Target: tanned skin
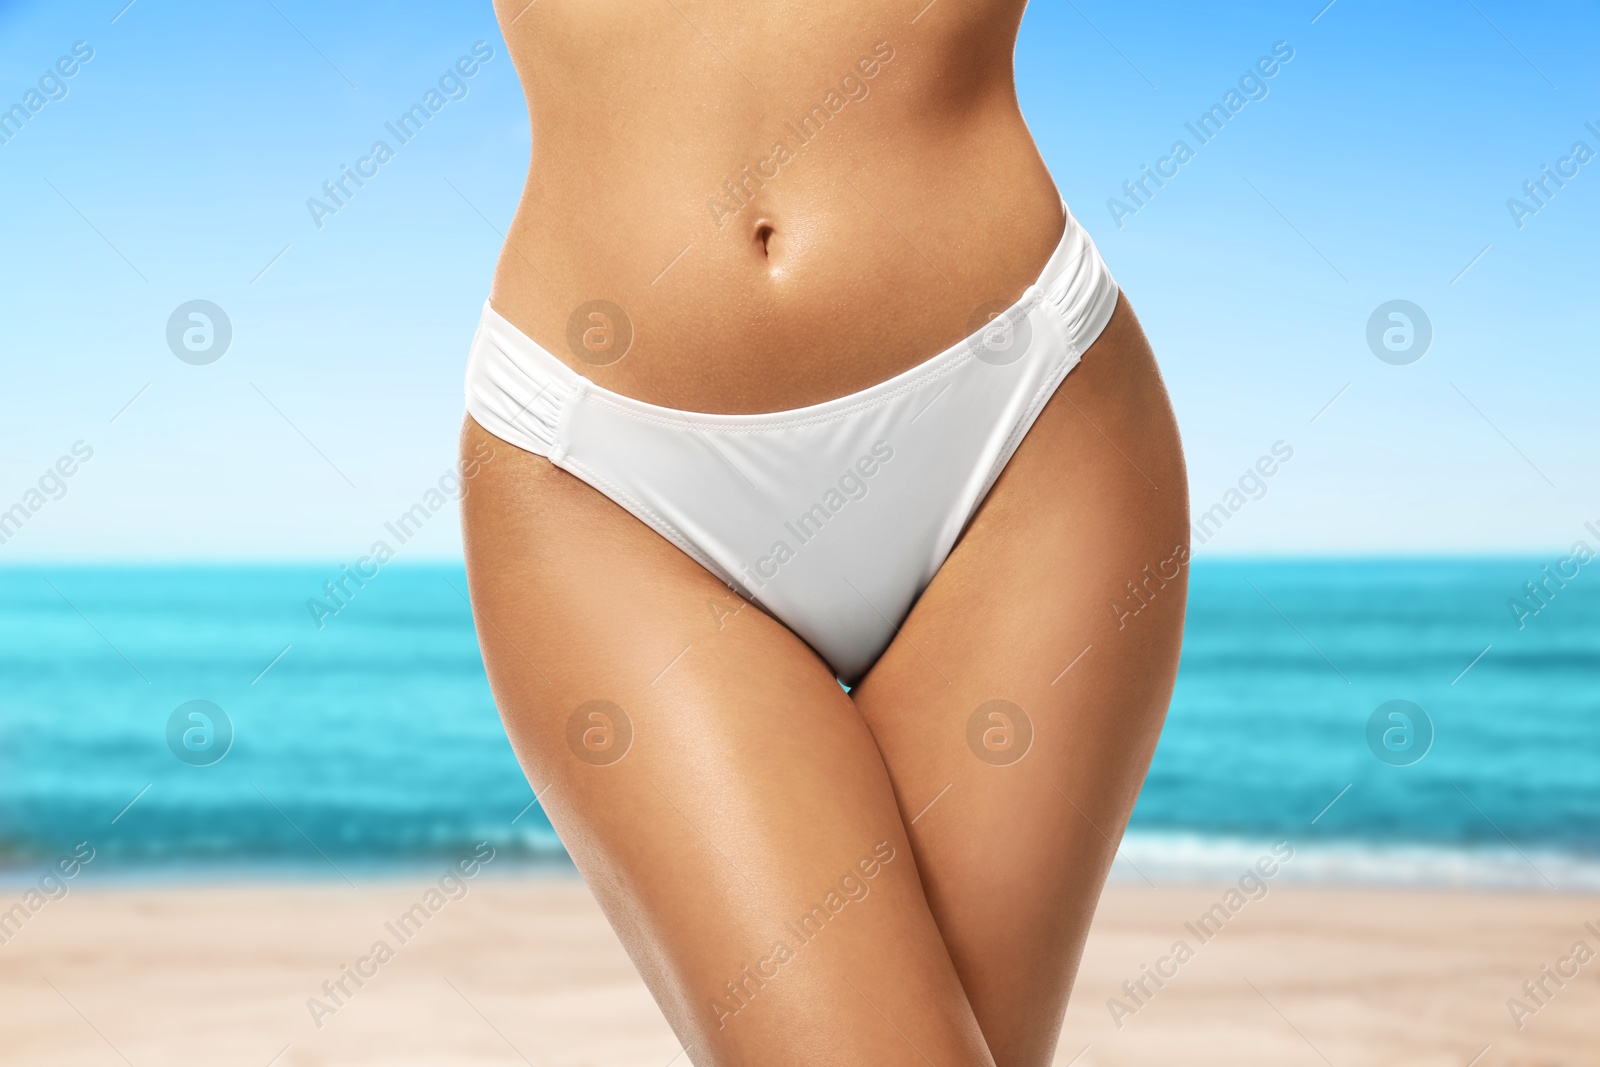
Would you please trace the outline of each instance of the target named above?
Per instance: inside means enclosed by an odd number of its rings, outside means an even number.
[[[696,1066],[1044,1067],[1050,1062],[1096,903],[1157,741],[1177,670],[1189,559],[1186,479],[1177,429],[1153,354],[1125,297],[1107,328],[1045,408],[962,538],[868,676],[847,694],[813,649],[592,487],[467,422],[462,449],[475,461],[464,502],[467,560],[479,636],[497,702],[528,781]],[[762,5],[712,0],[503,0],[497,14],[528,97],[534,148],[526,188],[493,281],[492,306],[530,337],[600,386],[666,407],[713,412],[782,411],[858,391],[917,364],[970,334],[978,308],[1014,302],[1036,278],[1064,231],[1061,200],[1016,104],[1012,64],[1022,0],[830,0]],[[633,337],[625,357],[603,366],[567,342],[574,311],[598,298],[620,307]],[[568,724],[590,700],[620,708],[631,737],[620,759],[584,758]],[[1033,736],[1019,759],[1002,755],[1020,725],[997,720],[1002,757],[969,745],[969,720],[996,699],[1019,707]]]

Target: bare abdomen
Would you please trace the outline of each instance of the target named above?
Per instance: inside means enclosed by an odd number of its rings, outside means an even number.
[[[942,2],[922,13],[825,3],[762,25],[743,5],[718,2],[634,5],[541,0],[506,29],[529,98],[535,148],[528,184],[497,270],[492,300],[498,311],[539,343],[604,388],[681,409],[726,412],[780,411],[854,392],[919,362],[969,333],[981,306],[1014,301],[1035,278],[1061,234],[1060,201],[1015,104],[1009,59],[1021,3],[994,3],[985,20]]]

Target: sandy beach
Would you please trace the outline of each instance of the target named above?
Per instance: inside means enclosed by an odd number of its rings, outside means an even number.
[[[81,887],[38,910],[0,949],[0,1064],[292,1067],[496,1065],[667,1067],[681,1051],[584,886],[572,876],[542,875],[484,879],[415,926],[393,927],[431,885],[425,878],[398,878],[355,889],[341,882],[162,887]],[[1227,887],[1157,888],[1116,883],[1102,901],[1056,1061],[1078,1067],[1260,1063],[1336,1067],[1589,1067],[1600,1060],[1600,961],[1559,963],[1579,940],[1600,948],[1600,897],[1372,890],[1282,885],[1234,916],[1220,932],[1195,925]],[[307,1001],[381,939],[396,945],[393,958],[361,965],[373,975],[340,1004],[325,995],[316,1022]],[[1545,965],[1579,972],[1560,987],[1540,973]],[[1521,986],[1542,980],[1551,995],[1535,1006]],[[1528,1006],[1519,1030],[1506,1001],[1513,996]],[[1171,954],[1178,940],[1191,950],[1182,962]],[[1158,988],[1145,965],[1170,975]]]

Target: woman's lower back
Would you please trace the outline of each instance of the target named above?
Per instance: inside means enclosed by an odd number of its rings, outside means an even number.
[[[744,413],[790,409],[855,392],[909,368],[973,332],[986,313],[1013,303],[1037,276],[1063,232],[1060,199],[1016,105],[1010,60],[1022,7],[1020,0],[864,5],[839,0],[768,8],[717,0],[669,0],[640,4],[504,0],[498,12],[533,118],[533,158],[524,195],[495,276],[492,305],[512,323],[596,384],[639,399],[688,410]]]

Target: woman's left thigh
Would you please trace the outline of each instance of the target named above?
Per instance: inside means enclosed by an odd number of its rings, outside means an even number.
[[[1137,321],[1124,300],[1105,332],[1055,394],[886,654],[853,694],[883,753],[934,915],[998,1067],[1040,1067],[1049,1063],[1096,902],[1151,758],[1175,680],[1184,614],[1188,557],[1186,478],[1176,428],[1158,370]]]

